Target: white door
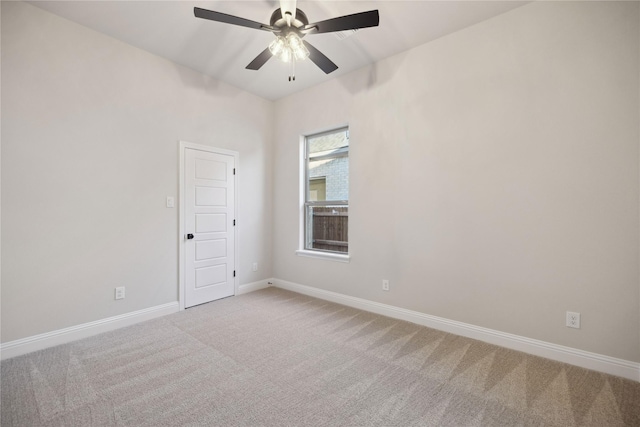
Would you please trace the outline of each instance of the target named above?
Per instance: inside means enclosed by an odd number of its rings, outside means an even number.
[[[235,212],[234,189],[234,156],[186,148],[185,153],[184,199],[185,263],[185,308],[234,295]]]

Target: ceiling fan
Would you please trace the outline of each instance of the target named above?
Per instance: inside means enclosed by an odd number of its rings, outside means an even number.
[[[295,80],[295,61],[308,58],[328,75],[339,67],[312,45],[302,38],[309,34],[326,33],[360,29],[379,25],[379,15],[378,10],[374,10],[347,15],[309,24],[307,17],[304,12],[296,8],[296,1],[280,0],[280,8],[275,10],[271,16],[269,25],[223,13],[195,7],[194,11],[195,17],[271,32],[277,37],[269,46],[247,65],[245,69],[258,70],[274,55],[283,62],[291,63],[291,73],[289,77],[289,82]]]

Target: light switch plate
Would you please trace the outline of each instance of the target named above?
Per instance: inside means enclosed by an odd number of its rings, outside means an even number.
[[[166,207],[169,208],[174,208],[175,204],[174,202],[174,198],[169,196],[166,199]]]

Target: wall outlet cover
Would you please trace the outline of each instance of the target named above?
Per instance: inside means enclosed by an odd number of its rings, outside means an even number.
[[[566,326],[572,328],[580,329],[580,313],[576,312],[571,312],[567,311],[566,314]]]

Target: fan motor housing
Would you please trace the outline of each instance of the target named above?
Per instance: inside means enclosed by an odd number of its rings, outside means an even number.
[[[287,22],[282,16],[281,9],[277,8],[272,14],[270,20],[270,26],[280,29],[287,26]],[[298,29],[309,24],[307,17],[305,13],[299,9],[296,9],[296,15],[295,19],[291,22],[291,26]]]

